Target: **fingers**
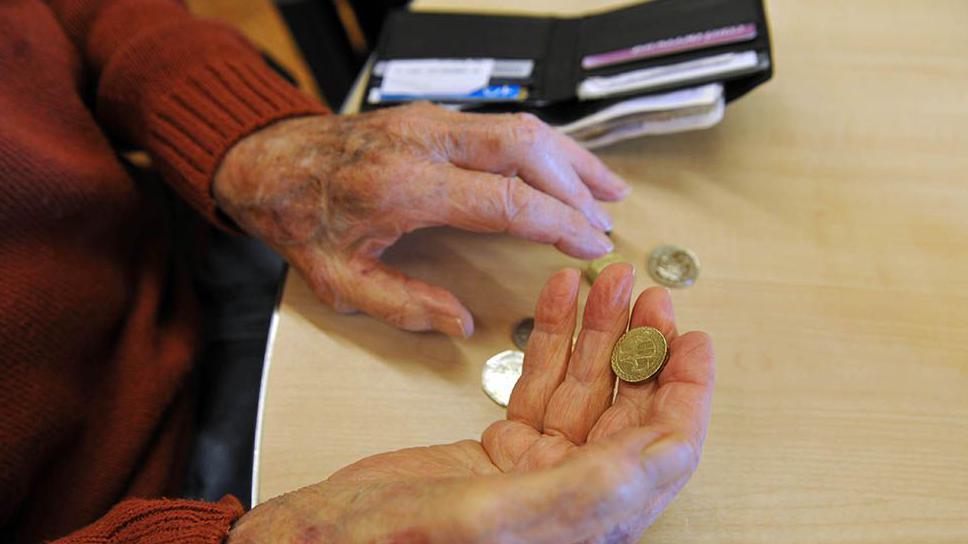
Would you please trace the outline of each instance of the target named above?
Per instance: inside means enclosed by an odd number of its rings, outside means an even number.
[[[577,144],[571,137],[558,133],[560,146],[566,151],[571,165],[596,199],[607,201],[615,201],[623,199],[631,192],[631,188],[623,179],[613,172],[599,159],[591,152]]]
[[[584,443],[590,430],[610,404],[615,380],[610,364],[611,349],[619,337],[626,329],[628,320],[630,296],[634,281],[632,266],[620,263],[608,266],[597,279],[588,296],[581,331],[570,359],[565,379],[555,391],[547,407],[544,422],[544,433],[554,435],[561,435],[578,445]]]
[[[689,438],[697,451],[701,449],[708,427],[715,373],[714,355],[711,340],[708,335],[702,332],[693,331],[674,338],[670,344],[670,359],[659,376],[658,382],[647,423],[667,429]]]
[[[630,320],[629,329],[645,326],[651,327],[660,331],[668,343],[677,338],[677,331],[674,312],[670,294],[667,289],[660,287],[651,287],[642,292],[635,303]],[[657,380],[647,380],[643,382],[633,383],[620,381],[617,389],[616,404],[626,406],[638,415],[638,424],[644,422],[648,415],[652,402],[652,398],[657,386]]]
[[[340,311],[359,310],[405,330],[418,331],[436,330],[452,336],[467,337],[473,333],[473,318],[467,309],[449,291],[407,276],[373,258],[358,255],[349,260],[338,257],[315,254],[307,261],[305,256],[290,260],[298,267],[313,289],[322,300]]]
[[[482,435],[482,444],[494,463],[504,471],[510,471],[519,465],[522,456],[535,442],[541,438],[545,409],[552,395],[563,379],[567,368],[576,321],[580,274],[575,269],[564,269],[551,276],[539,295],[535,312],[535,325],[528,342],[522,374],[512,392],[508,406],[507,420],[493,423]],[[573,446],[563,440],[561,446]]]
[[[657,379],[635,384],[620,381],[614,403],[598,422],[589,436],[589,440],[598,440],[628,427],[642,425],[661,428],[688,438],[696,450],[701,450],[708,426],[715,369],[712,345],[709,336],[701,332],[690,332],[679,336],[676,331],[673,311],[668,291],[661,288],[649,288],[639,297],[632,314],[629,327],[652,326],[662,331],[669,344],[669,359]]]
[[[670,292],[662,287],[650,287],[640,294],[633,308],[629,328],[646,326],[658,329],[669,343],[678,335]]]
[[[518,179],[480,172],[471,172],[447,165],[435,173],[447,181],[434,186],[439,195],[436,206],[430,208],[426,222],[434,222],[477,232],[506,232],[529,240],[551,244],[569,255],[584,259],[600,257],[613,249],[613,243],[601,232],[592,226],[582,214],[558,200],[529,186]]]
[[[583,447],[562,464],[550,469],[484,479],[474,491],[476,505],[483,505],[484,510],[470,513],[474,518],[488,520],[485,540],[510,540],[534,543],[579,542],[609,534],[619,525],[639,526],[643,517],[654,519],[658,513],[646,510],[666,487],[681,480],[694,470],[696,457],[688,442],[671,437],[664,437],[653,430],[632,429],[606,441]]]
[[[575,269],[564,269],[551,276],[539,295],[536,307],[534,327],[528,342],[522,374],[512,392],[508,406],[507,419],[524,423],[539,431],[543,428],[545,410],[554,392],[564,378],[568,366],[576,320],[580,275]]]
[[[455,144],[450,158],[454,164],[463,168],[521,177],[525,182],[582,212],[591,223],[601,230],[611,230],[612,220],[593,196],[594,191],[612,200],[622,197],[627,187],[621,179],[613,175],[591,154],[530,114],[487,116],[463,114],[476,119],[477,124],[455,124]]]
[[[592,225],[603,231],[610,231],[612,227],[612,219],[594,197],[562,152],[556,145],[557,140],[550,129],[542,124],[534,127],[534,134],[526,139],[517,138],[518,145],[507,146],[506,151],[515,166],[516,174],[529,185],[552,196],[583,213]]]

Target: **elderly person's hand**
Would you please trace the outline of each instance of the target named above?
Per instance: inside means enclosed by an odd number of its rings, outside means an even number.
[[[266,502],[242,517],[230,533],[229,544],[264,542],[394,542],[451,543],[476,542],[576,543],[593,542],[625,543],[636,541],[679,491],[697,466],[708,423],[714,370],[711,342],[703,332],[678,335],[668,292],[659,288],[648,289],[640,295],[629,318],[629,302],[634,279],[629,265],[615,264],[605,269],[589,293],[580,335],[572,348],[580,277],[576,270],[563,270],[551,278],[538,298],[535,327],[527,347],[523,374],[512,393],[506,419],[491,424],[478,442],[470,440],[447,445],[402,450],[367,458],[339,471],[323,482]],[[670,359],[658,379],[635,384],[620,382],[613,400],[615,377],[610,367],[611,349],[626,328],[645,325],[660,329],[669,342]]]
[[[301,272],[320,299],[342,312],[362,311],[409,330],[437,330],[461,337],[473,333],[473,320],[467,309],[448,291],[408,277],[380,263],[380,254],[403,234],[424,227],[447,225],[480,232],[502,232],[553,245],[569,255],[588,260],[609,252],[613,246],[603,232],[611,229],[611,220],[596,200],[621,200],[630,188],[590,153],[530,115],[479,115],[453,112],[424,102],[365,114],[304,117],[279,122],[238,142],[226,156],[214,180],[213,191],[220,208],[248,232],[266,241]]]

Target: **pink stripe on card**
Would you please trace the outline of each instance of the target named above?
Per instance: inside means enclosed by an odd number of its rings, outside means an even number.
[[[756,25],[752,23],[746,23],[705,31],[692,33],[638,45],[633,47],[599,54],[585,56],[582,60],[582,67],[586,70],[638,60],[733,43],[754,39],[757,35]]]

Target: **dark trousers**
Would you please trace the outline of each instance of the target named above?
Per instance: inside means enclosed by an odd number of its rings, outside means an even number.
[[[229,493],[234,495],[245,505],[250,505],[255,428],[261,377],[270,322],[284,271],[284,262],[262,243],[249,237],[229,234],[208,226],[209,243],[194,268],[196,288],[203,308],[204,336],[196,369],[199,392],[193,446],[190,454],[184,493],[186,497],[214,501]]]

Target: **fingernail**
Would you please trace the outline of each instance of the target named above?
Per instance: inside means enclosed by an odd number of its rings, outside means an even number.
[[[620,179],[620,184],[616,192],[616,197],[619,199],[623,199],[627,197],[633,191],[630,185]]]
[[[603,231],[610,231],[612,228],[612,220],[608,213],[596,202],[594,202],[589,206],[588,215],[593,225]]]
[[[453,316],[435,316],[432,324],[434,329],[453,337],[465,338],[469,337],[473,331],[473,323],[467,323],[461,318]]]
[[[689,442],[677,436],[663,438],[649,446],[641,453],[641,458],[647,477],[653,484],[657,488],[671,484],[688,475],[695,469],[693,452]]]
[[[611,181],[615,191],[616,195],[623,198],[631,192],[631,186],[620,176],[610,169],[607,169]]]
[[[594,245],[597,251],[602,255],[612,252],[614,248],[614,244],[612,242],[608,237],[601,233],[596,232]]]

